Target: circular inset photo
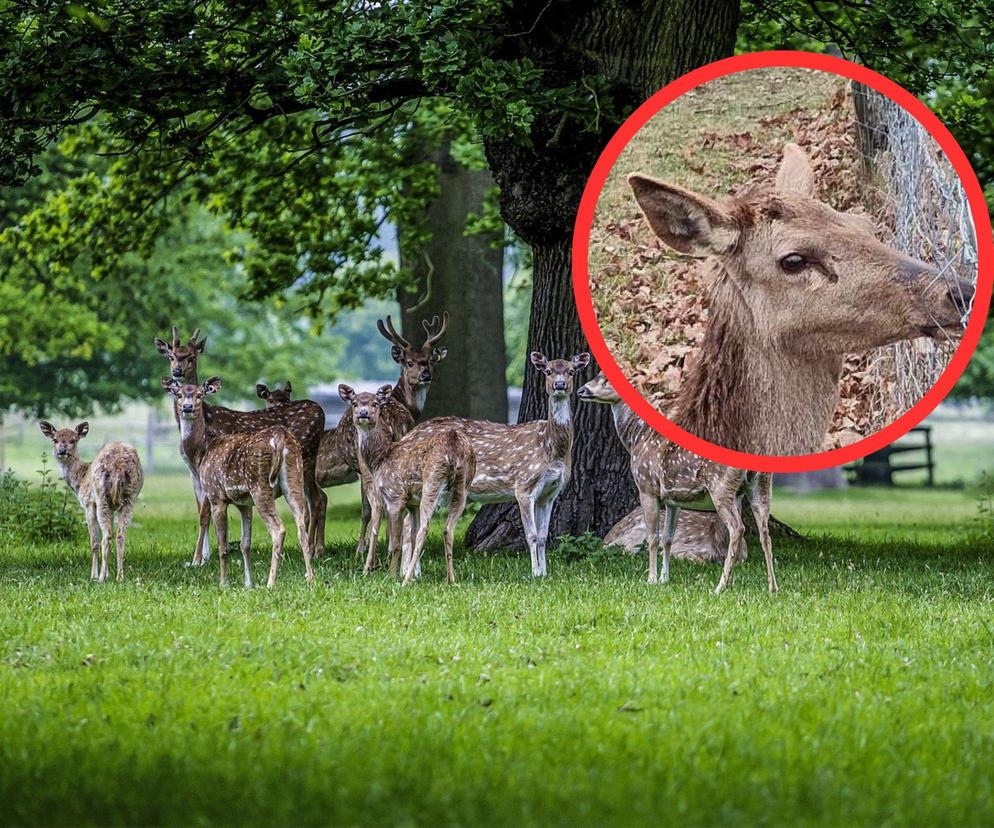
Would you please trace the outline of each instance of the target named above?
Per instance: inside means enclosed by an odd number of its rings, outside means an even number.
[[[574,257],[576,298],[585,330],[604,373],[628,404],[665,436],[715,461],[766,471],[804,470],[847,462],[894,440],[934,408],[961,373],[980,334],[990,297],[992,237],[980,187],[957,143],[922,104],[877,74],[836,59],[798,53],[788,59],[799,65],[780,65],[784,52],[721,61],[682,79],[645,104],[612,140],[591,177],[578,218]]]

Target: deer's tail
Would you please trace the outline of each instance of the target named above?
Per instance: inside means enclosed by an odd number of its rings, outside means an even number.
[[[271,454],[269,481],[270,487],[275,488],[281,480],[287,446],[286,433],[281,430],[276,430],[270,438]]]

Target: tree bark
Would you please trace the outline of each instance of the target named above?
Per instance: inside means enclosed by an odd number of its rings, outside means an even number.
[[[447,142],[428,154],[439,169],[439,198],[429,207],[426,218],[432,239],[413,255],[410,265],[417,279],[417,289],[401,293],[403,336],[419,345],[426,336],[421,321],[448,310],[450,323],[441,344],[448,350],[445,360],[438,365],[422,418],[449,415],[507,422],[506,361],[503,312],[502,249],[493,245],[493,239],[479,234],[466,235],[466,225],[470,215],[482,213],[486,197],[494,184],[489,171],[468,170],[452,159]]]
[[[571,2],[552,0],[544,5],[524,2],[512,4],[506,20],[508,58],[529,58],[544,70],[542,82],[551,91],[584,77],[601,76],[610,90],[597,101],[599,115],[595,127],[570,123],[561,108],[538,114],[533,124],[531,145],[512,139],[490,138],[484,141],[489,164],[500,189],[502,215],[508,224],[533,250],[534,282],[529,329],[529,348],[557,358],[588,349],[581,331],[572,292],[570,255],[573,225],[583,187],[596,158],[624,117],[667,82],[700,65],[732,53],[738,21],[739,0],[715,0],[706,4],[691,0],[627,2]],[[557,500],[549,536],[593,531],[603,535],[636,501],[626,453],[617,438],[606,406],[580,407],[576,413],[572,480]],[[500,548],[524,544],[516,504],[485,506],[467,532],[467,543],[474,548]],[[545,393],[531,370],[526,374],[519,422],[547,415]],[[579,382],[595,372],[593,366]]]

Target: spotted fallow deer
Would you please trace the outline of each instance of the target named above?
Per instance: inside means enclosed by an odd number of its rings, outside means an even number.
[[[143,471],[137,452],[132,446],[119,442],[109,443],[101,448],[92,462],[88,463],[79,459],[78,442],[89,432],[89,424],[83,421],[74,428],[56,429],[49,421],[39,423],[42,433],[52,441],[53,455],[63,478],[76,495],[85,515],[91,550],[91,578],[101,582],[107,581],[109,571],[109,554],[110,540],[114,532],[114,514],[118,514],[116,542],[117,562],[116,579],[124,581],[125,540],[135,502],[143,484]],[[102,558],[98,564],[98,550]]]
[[[437,315],[430,321],[422,321],[427,336],[420,348],[407,341],[395,330],[390,316],[376,322],[381,335],[391,343],[391,356],[400,366],[400,376],[392,389],[390,403],[380,413],[389,426],[391,437],[395,442],[409,431],[421,414],[433,379],[436,365],[446,357],[447,349],[438,345],[448,326],[448,314],[444,311],[440,321]],[[325,431],[322,437],[317,462],[317,479],[323,488],[355,481],[360,473],[359,461],[356,449],[356,433],[351,406],[344,413],[336,427]],[[367,498],[362,494],[362,518],[356,554],[359,559],[365,556],[371,510]]]
[[[453,548],[455,527],[465,508],[468,487],[475,474],[475,455],[469,442],[456,428],[440,430],[427,439],[417,441],[393,440],[390,425],[382,416],[391,403],[391,386],[382,386],[375,394],[357,393],[347,385],[339,385],[339,394],[349,404],[355,425],[356,449],[371,507],[369,551],[364,571],[368,573],[374,565],[377,535],[383,510],[387,513],[390,556],[390,575],[395,575],[403,544],[403,524],[405,513],[411,517],[413,541],[411,555],[403,564],[404,583],[408,585],[418,572],[430,520],[440,504],[448,503],[448,514],[444,531],[444,541],[447,581],[454,584]]]
[[[326,418],[322,408],[312,400],[299,400],[275,407],[245,412],[204,403],[203,408],[209,437],[257,430],[279,425],[286,428],[300,444],[304,466],[304,490],[309,506],[309,535],[314,557],[320,557],[324,550],[326,496],[316,480],[316,461]],[[172,327],[172,343],[156,338],[154,343],[157,350],[169,359],[171,377],[189,385],[198,385],[197,370],[198,357],[205,351],[206,338],[198,341],[199,327],[185,346],[181,344],[176,328]],[[179,450],[191,474],[199,513],[203,498],[197,465],[185,456],[182,439]],[[193,555],[192,565],[199,566],[209,559],[209,544],[203,532]],[[174,398],[174,416],[180,426],[180,413]]]
[[[264,400],[267,408],[272,408],[282,406],[288,404],[292,401],[292,385],[288,379],[282,388],[278,389],[276,388],[270,389],[266,384],[258,383],[255,388],[258,397]]]
[[[920,335],[938,338],[960,333],[974,292],[973,284],[959,277],[939,274],[932,266],[904,254],[876,239],[872,225],[862,216],[837,212],[815,197],[813,169],[801,147],[787,143],[774,187],[760,187],[721,202],[636,173],[628,178],[636,199],[654,233],[677,252],[698,257],[713,257],[708,321],[701,347],[681,386],[672,419],[685,429],[709,441],[738,451],[791,456],[821,450],[839,394],[839,379],[844,356]]]
[[[694,504],[709,495],[719,518],[728,530],[729,540],[723,571],[715,592],[720,594],[730,582],[733,567],[740,557],[744,532],[740,501],[748,493],[764,553],[770,594],[777,591],[772,544],[768,529],[772,491],[771,474],[747,472],[718,464],[694,454],[667,440],[638,417],[601,374],[578,390],[580,400],[610,405],[618,435],[631,457],[631,471],[637,487],[645,524],[649,555],[648,582],[652,584],[669,581],[669,557],[681,507]],[[664,510],[662,571],[658,572],[659,518],[661,504]]]
[[[545,376],[545,385],[548,396],[548,419],[512,425],[453,417],[434,418],[418,425],[406,436],[405,443],[431,439],[440,432],[455,429],[467,438],[476,456],[476,472],[469,490],[469,500],[491,503],[517,501],[531,557],[533,576],[544,577],[547,573],[546,549],[551,515],[556,499],[571,477],[573,425],[570,397],[574,388],[575,374],[589,364],[590,354],[582,353],[569,358],[549,360],[540,352],[531,352],[531,364]]]
[[[237,506],[241,517],[240,543],[245,587],[251,587],[251,550],[252,506],[257,509],[270,534],[272,542],[272,557],[267,585],[272,588],[276,581],[286,530],[276,511],[275,498],[281,494],[285,497],[295,521],[303,554],[307,582],[313,582],[307,501],[304,491],[304,466],[301,446],[287,427],[276,425],[245,432],[211,434],[205,418],[204,396],[216,393],[221,387],[221,379],[214,377],[200,385],[186,384],[175,378],[163,378],[161,387],[173,396],[180,415],[180,425],[184,454],[196,466],[204,497],[200,510],[199,546],[213,518],[220,559],[220,584],[228,585],[228,533],[227,510],[229,505]]]

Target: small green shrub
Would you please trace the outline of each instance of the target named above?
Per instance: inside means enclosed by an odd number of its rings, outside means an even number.
[[[49,466],[47,456],[42,455],[41,481],[36,485],[16,477],[13,471],[9,469],[0,477],[0,541],[10,541],[26,543],[39,543],[77,540],[81,534],[81,523],[76,501],[70,490],[57,480]]]
[[[564,561],[574,562],[586,559],[594,559],[607,556],[612,558],[615,554],[608,551],[600,537],[588,531],[578,536],[568,535],[559,536],[551,550],[551,556]]]

